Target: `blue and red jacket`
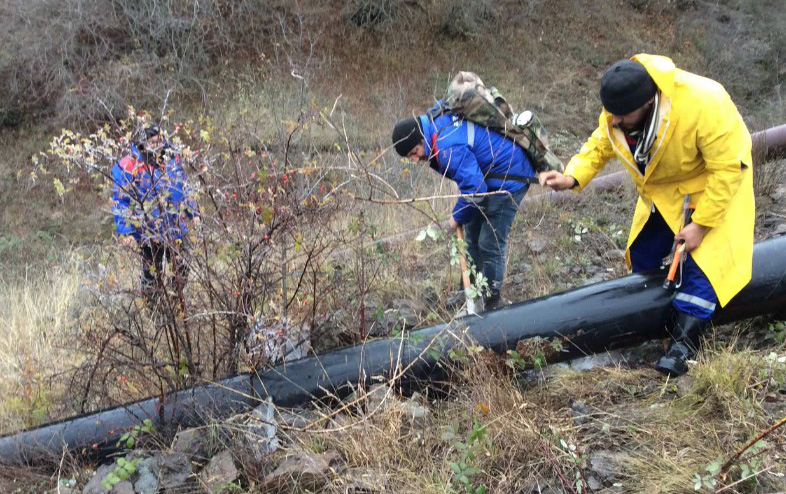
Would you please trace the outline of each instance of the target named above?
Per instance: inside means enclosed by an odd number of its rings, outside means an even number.
[[[185,219],[199,215],[197,209],[185,182],[185,174],[179,159],[173,157],[158,166],[151,166],[143,160],[137,146],[133,143],[131,153],[115,163],[112,170],[113,180],[113,211],[117,234],[132,235],[137,241],[152,240],[165,242],[181,238],[186,234],[187,230]]]
[[[425,150],[430,159],[431,167],[444,176],[456,182],[461,194],[475,194],[501,190],[511,192],[516,192],[529,187],[527,183],[509,178],[507,176],[536,176],[526,152],[518,145],[500,133],[451,114],[444,114],[434,117],[424,114],[419,117],[425,140]],[[476,204],[483,198],[462,197],[457,200],[452,213],[457,223],[465,224],[471,221],[479,212]]]

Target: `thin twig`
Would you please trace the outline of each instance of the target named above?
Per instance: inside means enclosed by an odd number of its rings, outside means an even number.
[[[745,446],[736,452],[729,460],[724,463],[719,472],[720,479],[725,479],[728,471],[745,452],[755,444],[786,423],[786,416],[748,442]]]
[[[758,477],[760,475],[768,472],[774,468],[774,465],[746,477],[744,477],[733,483],[714,491],[713,494],[717,494],[732,488],[733,487],[752,478]]]
[[[395,200],[377,199],[360,197],[352,195],[351,198],[357,201],[365,201],[378,204],[408,204],[418,202],[425,202],[440,199],[445,199],[465,197],[471,197],[469,198],[506,194],[510,193],[507,191],[494,191],[490,192],[469,194],[453,194],[439,195],[424,197],[419,197]]]

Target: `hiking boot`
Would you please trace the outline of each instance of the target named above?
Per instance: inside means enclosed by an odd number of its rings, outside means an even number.
[[[492,290],[489,295],[483,298],[483,305],[484,311],[492,310],[504,305],[501,295],[499,291]]]
[[[450,311],[454,311],[458,309],[464,305],[466,301],[466,296],[463,289],[453,293],[447,300],[445,303],[445,308]]]
[[[661,373],[674,377],[680,376],[688,372],[687,360],[694,359],[699,348],[704,331],[710,324],[709,320],[700,319],[682,312],[677,312],[674,322],[671,340],[666,354],[660,358],[655,367]]]

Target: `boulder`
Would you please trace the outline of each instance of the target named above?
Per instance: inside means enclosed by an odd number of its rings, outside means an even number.
[[[158,479],[158,462],[156,458],[151,457],[142,460],[137,463],[137,479],[134,483],[134,487],[136,494],[158,494],[160,487]]]
[[[193,466],[188,456],[182,453],[175,453],[171,454],[161,454],[157,456],[158,472],[158,478],[160,483],[160,487],[163,487],[165,493],[173,492],[181,492],[185,489],[193,473]]]
[[[134,488],[131,482],[127,481],[122,481],[114,485],[112,491],[111,489],[111,494],[135,494]]]
[[[209,436],[204,428],[195,428],[180,431],[176,434],[172,448],[175,452],[185,454],[192,459],[204,459],[208,458],[210,453]]]
[[[261,492],[272,493],[276,492],[285,493],[291,492],[297,489],[306,490],[316,490],[325,485],[330,479],[331,466],[341,458],[337,451],[330,451],[320,454],[309,452],[303,452],[293,457],[287,458],[270,474],[264,480],[261,486]]]
[[[115,463],[103,465],[96,470],[94,475],[81,492],[84,494],[108,494],[110,490],[100,484],[108,474],[114,471]]]
[[[228,484],[235,481],[238,477],[238,471],[235,465],[233,457],[229,450],[224,450],[212,458],[199,475],[201,482],[210,494],[219,494],[224,488]]]

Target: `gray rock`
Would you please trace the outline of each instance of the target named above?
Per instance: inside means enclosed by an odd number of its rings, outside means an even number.
[[[587,486],[589,487],[590,491],[597,491],[603,488],[603,484],[595,477],[593,476],[588,476],[586,480],[587,480]]]
[[[392,405],[396,405],[399,401],[396,395],[390,387],[384,384],[375,384],[369,389],[366,400],[366,409],[368,413],[377,413],[389,409]]]
[[[235,465],[231,452],[228,450],[224,450],[212,458],[202,471],[199,476],[202,483],[210,494],[219,494],[224,487],[238,478],[238,471]]]
[[[782,185],[777,187],[770,197],[777,202],[783,201],[786,197],[786,186]]]
[[[786,223],[782,223],[778,225],[775,228],[773,233],[776,235],[786,234]]]
[[[287,426],[291,428],[301,429],[318,420],[321,418],[319,414],[311,410],[301,409],[292,409],[294,410],[287,411],[279,410],[278,421],[281,425]]]
[[[100,466],[88,483],[83,489],[82,494],[106,494],[110,491],[100,484],[106,476],[114,470],[116,464],[113,463]]]
[[[592,491],[598,491],[602,489],[604,485],[600,483],[600,480],[596,479],[594,476],[590,475],[587,479],[587,487],[589,487],[591,492]]]
[[[389,488],[387,478],[384,473],[370,468],[359,467],[350,469],[342,476],[345,483],[343,492],[349,494],[370,494],[378,492],[387,492]]]
[[[577,425],[581,425],[585,423],[589,420],[590,409],[584,402],[576,400],[571,405],[571,411],[573,418],[574,423]]]
[[[525,279],[524,275],[520,274],[516,274],[511,276],[510,276],[508,282],[512,285],[520,285],[524,283]]]
[[[605,271],[605,269],[597,265],[592,264],[594,265],[587,266],[585,270],[589,275],[595,275],[597,274]]]
[[[111,494],[135,494],[134,488],[130,481],[121,481],[113,486]]]
[[[393,300],[393,308],[386,310],[384,318],[385,324],[388,330],[392,330],[397,326],[400,328],[411,328],[417,325],[420,321],[418,314],[420,309],[416,303],[410,300],[402,299]]]
[[[157,494],[160,487],[157,474],[158,470],[158,463],[156,458],[153,457],[144,459],[137,463],[137,479],[134,483],[134,488],[137,494]]]
[[[599,273],[586,280],[582,283],[582,286],[584,286],[602,282],[606,280],[606,276],[605,273]]]
[[[590,471],[597,475],[602,481],[611,481],[616,479],[624,466],[628,461],[630,457],[626,453],[620,452],[614,452],[607,450],[601,450],[591,454],[589,460],[589,467]]]
[[[536,238],[533,239],[529,240],[528,245],[529,249],[535,254],[539,254],[543,252],[547,246],[543,240]]]
[[[613,249],[606,252],[609,259],[616,261],[621,261],[625,260],[626,255],[626,251],[621,249]]]
[[[329,479],[329,474],[332,466],[341,458],[337,451],[329,451],[322,454],[303,452],[297,456],[286,459],[270,474],[265,479],[261,487],[263,492],[292,492],[295,488],[315,490],[325,485]]]
[[[684,397],[688,395],[691,391],[693,387],[694,382],[693,378],[689,373],[671,380],[677,384],[676,393],[678,397]]]
[[[614,366],[619,365],[625,361],[625,357],[618,351],[608,351],[608,352],[575,359],[570,362],[570,366],[573,370],[584,371],[593,369],[597,367]]]
[[[422,427],[426,425],[426,422],[431,413],[430,409],[413,399],[411,399],[401,403],[400,408],[406,418],[410,420],[413,425],[417,427]]]
[[[177,491],[185,487],[193,473],[193,466],[188,456],[182,453],[174,453],[172,454],[161,454],[157,456],[158,470],[158,478],[161,486],[166,491]]]
[[[255,458],[258,462],[277,449],[279,445],[279,440],[277,436],[278,428],[276,417],[276,409],[271,400],[269,399],[254,409],[245,423],[244,437],[246,442],[250,447],[253,452]]]
[[[174,439],[173,450],[178,453],[182,453],[187,455],[192,459],[205,459],[209,457],[210,452],[209,435],[204,428],[187,429],[178,432]]]

